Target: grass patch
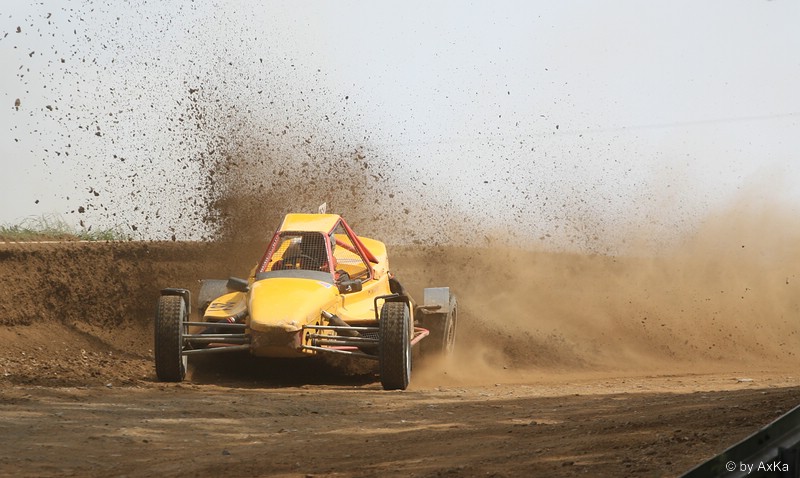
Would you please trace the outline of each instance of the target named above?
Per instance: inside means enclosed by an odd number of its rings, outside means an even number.
[[[65,222],[61,217],[53,215],[34,217],[29,217],[13,225],[0,225],[0,242],[62,241],[108,241],[129,240],[130,238],[117,229],[94,230],[90,227],[78,229]]]

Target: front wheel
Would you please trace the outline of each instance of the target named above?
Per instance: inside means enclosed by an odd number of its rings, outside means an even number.
[[[388,302],[383,305],[380,313],[379,364],[381,384],[385,390],[402,390],[406,389],[410,381],[411,366],[410,317],[407,305],[402,302]]]
[[[183,332],[184,324],[188,319],[188,311],[183,297],[175,295],[163,295],[159,299],[155,320],[155,345],[154,349],[155,357],[156,373],[159,381],[172,382],[181,382],[185,377],[187,365],[187,357],[182,354],[183,344]]]

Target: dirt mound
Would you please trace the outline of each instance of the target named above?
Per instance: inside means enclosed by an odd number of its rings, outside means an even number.
[[[211,253],[217,246],[202,244],[158,243],[8,243],[0,245],[0,339],[4,345],[0,358],[3,381],[43,384],[67,384],[130,381],[151,376],[152,335],[151,320],[159,289],[170,286],[181,286],[196,289],[198,277],[225,275],[229,266],[213,259],[219,255]]]

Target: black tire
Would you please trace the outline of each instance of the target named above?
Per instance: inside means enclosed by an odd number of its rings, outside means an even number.
[[[182,296],[165,295],[160,297],[155,320],[155,357],[156,373],[159,381],[170,382],[181,382],[185,377],[187,365],[187,357],[182,354],[183,342],[183,324],[187,319],[187,308]]]
[[[446,313],[432,314],[425,315],[421,313],[425,318],[421,325],[429,330],[430,334],[420,342],[420,348],[423,357],[450,356],[453,352],[455,347],[457,324],[457,314],[458,308],[455,296],[451,296],[448,309]]]
[[[402,302],[388,302],[383,305],[380,313],[379,364],[381,384],[385,390],[405,390],[409,384],[411,371],[410,318],[408,307]]]

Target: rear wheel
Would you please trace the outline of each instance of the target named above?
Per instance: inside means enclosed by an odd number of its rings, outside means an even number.
[[[447,311],[443,313],[428,314],[420,313],[423,318],[420,323],[431,332],[428,337],[422,340],[420,346],[422,354],[426,357],[447,356],[453,353],[455,345],[458,307],[455,297],[451,295]]]
[[[379,357],[380,379],[384,390],[405,390],[409,384],[411,369],[410,317],[407,305],[402,302],[387,302],[382,307],[380,317]]]
[[[175,295],[160,296],[155,319],[155,357],[156,373],[159,380],[169,382],[181,382],[185,377],[187,365],[187,357],[182,354],[184,322],[188,320],[188,312],[183,297]]]

